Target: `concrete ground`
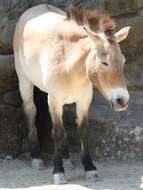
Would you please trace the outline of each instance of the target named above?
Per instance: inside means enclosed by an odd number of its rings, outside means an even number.
[[[20,160],[0,160],[0,190],[10,190],[8,189],[17,190],[21,189],[26,190],[92,190],[90,189],[99,190],[136,190],[143,189],[143,162],[126,162],[104,161],[100,161],[96,163],[99,172],[101,176],[102,180],[101,182],[91,183],[87,183],[85,179],[83,170],[79,162],[74,162],[74,169],[70,170],[67,170],[66,174],[68,179],[69,179],[69,183],[65,185],[52,185],[52,166],[51,161],[46,170],[33,170],[30,166],[28,162]]]

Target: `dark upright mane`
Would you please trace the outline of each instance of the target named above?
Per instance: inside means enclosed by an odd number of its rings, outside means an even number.
[[[79,9],[70,5],[72,6],[69,6],[66,12],[67,18],[67,19],[71,20],[75,20],[77,23],[81,25],[84,24],[84,20],[86,20],[88,23],[90,27],[93,31],[96,31],[103,32],[109,37],[113,36],[115,27],[116,27],[116,24],[114,20],[110,18],[110,16],[106,14],[99,13],[99,12],[95,10],[91,10]]]

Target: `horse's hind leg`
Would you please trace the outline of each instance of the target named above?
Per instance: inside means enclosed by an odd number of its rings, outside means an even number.
[[[32,83],[24,76],[22,75],[18,75],[19,81],[19,86],[21,97],[22,97],[24,110],[27,118],[28,126],[28,132],[29,144],[32,161],[31,162],[33,168],[36,169],[43,169],[44,167],[42,159],[40,157],[41,155],[39,143],[37,132],[37,130],[35,124],[36,108],[34,103],[33,100],[33,93],[34,87]]]

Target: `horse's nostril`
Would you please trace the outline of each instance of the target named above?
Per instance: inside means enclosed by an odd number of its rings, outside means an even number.
[[[127,101],[126,103],[125,99],[121,98],[117,98],[116,103],[117,101],[117,104],[123,107],[125,107],[127,105]]]
[[[125,97],[123,97],[119,96],[121,97],[117,96],[119,97],[111,100],[111,105],[114,109],[116,111],[121,111],[125,110],[128,106],[128,101],[129,99]]]

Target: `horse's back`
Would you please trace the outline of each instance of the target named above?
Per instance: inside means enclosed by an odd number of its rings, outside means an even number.
[[[20,18],[16,26],[13,44],[14,48],[15,64],[17,73],[22,73],[26,74],[29,79],[39,86],[42,86],[41,82],[42,80],[41,69],[39,63],[40,56],[42,51],[44,47],[44,43],[48,43],[51,44],[51,39],[52,41],[53,37],[61,24],[62,23],[64,22],[65,18],[65,13],[61,10],[51,5],[42,4],[42,5],[37,6],[31,8],[24,13],[23,14]],[[36,80],[39,81],[40,85],[36,83]]]
[[[19,44],[19,40],[26,40],[28,37],[31,33],[34,39],[33,33],[35,35],[37,32],[37,35],[44,33],[53,25],[53,26],[57,24],[62,21],[65,17],[65,13],[61,10],[51,5],[41,4],[43,5],[36,6],[31,8],[24,12],[17,23],[14,36],[14,49]],[[44,35],[40,35],[43,37],[44,37]],[[30,35],[31,39],[33,38]],[[37,39],[37,40],[38,41],[40,38]]]

